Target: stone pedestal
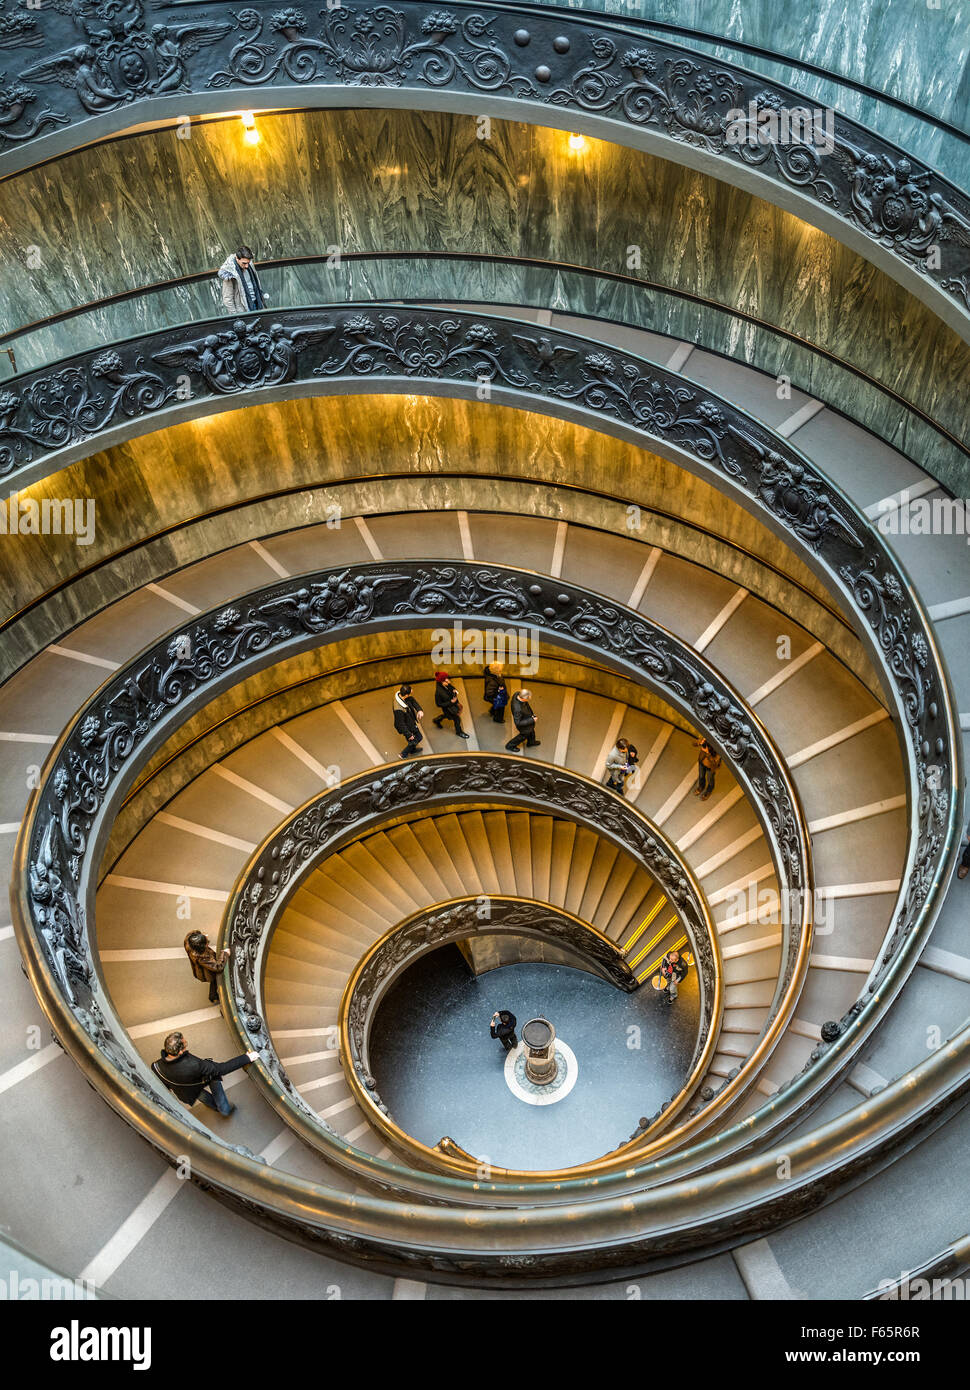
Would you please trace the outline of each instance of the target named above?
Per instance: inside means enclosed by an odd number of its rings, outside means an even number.
[[[535,1018],[525,1023],[522,1028],[522,1037],[526,1054],[525,1071],[527,1079],[535,1085],[545,1085],[555,1080],[557,1075],[557,1065],[555,1051],[555,1029],[549,1021],[543,1018]]]

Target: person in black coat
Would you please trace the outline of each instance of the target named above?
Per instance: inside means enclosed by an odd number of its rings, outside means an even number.
[[[508,751],[518,751],[523,742],[529,747],[540,746],[540,741],[535,738],[536,717],[530,705],[531,692],[523,688],[512,697],[510,708],[517,733],[505,746]]]
[[[208,1106],[226,1117],[236,1109],[228,1100],[221,1080],[222,1077],[259,1059],[255,1051],[247,1052],[222,1063],[198,1057],[190,1053],[183,1034],[175,1032],[165,1038],[160,1057],[153,1065],[153,1069],[180,1101],[190,1106],[200,1099]]]
[[[445,671],[438,671],[435,676],[435,702],[440,714],[432,721],[439,730],[445,718],[453,723],[456,736],[468,740],[471,736],[463,730],[460,717],[461,707],[458,693]]]
[[[394,696],[394,710],[393,714],[395,730],[407,739],[406,747],[401,752],[402,757],[412,756],[420,751],[418,745],[422,742],[423,736],[420,730],[419,721],[423,716],[422,708],[412,693],[412,687],[408,684],[403,684]]]
[[[517,1044],[516,1029],[517,1021],[515,1015],[506,1009],[493,1013],[490,1023],[490,1037],[500,1039],[506,1052],[516,1049]]]
[[[509,702],[509,695],[507,687],[502,671],[502,665],[498,663],[494,666],[486,666],[483,673],[484,679],[484,699],[490,708],[492,720],[497,723],[504,723],[506,708]]]

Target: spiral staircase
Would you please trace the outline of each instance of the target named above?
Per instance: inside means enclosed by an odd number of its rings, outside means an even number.
[[[970,961],[957,863],[964,831],[962,730],[970,726],[967,533],[915,525],[921,505],[959,521],[966,484],[967,201],[956,182],[966,139],[957,118],[879,99],[878,82],[792,66],[784,89],[766,47],[725,53],[637,14],[536,6],[393,6],[401,26],[373,39],[352,10],[339,40],[385,59],[394,80],[361,82],[359,67],[317,59],[338,31],[261,3],[175,35],[179,84],[146,77],[138,92],[96,109],[43,62],[85,24],[105,83],[123,84],[123,34],[92,36],[90,17],[24,13],[9,43],[41,98],[0,133],[0,243],[33,246],[47,270],[57,237],[78,239],[77,267],[0,280],[8,317],[0,433],[1,476],[26,499],[95,498],[97,536],[6,534],[0,708],[0,850],[12,921],[0,930],[0,1146],[6,1178],[0,1237],[50,1268],[118,1297],[217,1296],[469,1299],[491,1297],[861,1299],[912,1270],[960,1273],[966,1222],[958,1203],[941,1198],[904,1223],[897,1215],[945,1171],[955,1192],[967,1175]],[[642,1100],[583,1164],[523,1167],[451,1130],[421,1140],[387,1102],[371,1036],[418,960],[455,940],[479,982],[530,961],[553,979],[582,969],[621,990],[652,1040],[671,1015],[650,984],[668,949],[693,952],[678,1025],[690,1036],[675,1089],[656,1088],[645,1048]],[[839,112],[837,153],[736,157],[702,122],[708,71],[734,91],[820,92]],[[215,204],[224,190],[237,241],[254,205],[278,228],[264,276],[275,308],[247,323],[217,318],[211,283]],[[530,688],[541,743],[513,755],[483,701],[479,656],[432,654],[459,631],[529,633],[533,662],[508,660],[509,689]],[[904,148],[936,200],[944,269],[921,270],[914,248],[928,223],[893,232],[852,150],[896,161]],[[226,1079],[232,1116],[180,1106],[149,1068],[175,1028],[201,1057],[258,1056]],[[232,952],[215,1005],[188,969],[181,938],[195,928]],[[403,761],[391,701],[406,680],[425,708],[423,756]],[[452,671],[469,740],[432,725],[434,671]],[[605,789],[605,756],[623,734],[641,758],[624,797]],[[700,101],[689,119],[659,77],[688,62]],[[699,736],[724,755],[711,798],[695,797]],[[677,256],[650,244],[656,219],[688,206]],[[255,102],[264,147],[241,154],[237,105]],[[735,258],[721,279],[685,249],[692,236]],[[642,214],[644,266],[602,248],[633,239],[630,205]],[[752,229],[761,229],[760,288],[748,289]],[[97,167],[116,217],[106,226],[90,176]],[[332,239],[349,248],[341,275],[320,254]],[[892,323],[910,355],[878,336]],[[135,30],[154,6],[132,0]]]

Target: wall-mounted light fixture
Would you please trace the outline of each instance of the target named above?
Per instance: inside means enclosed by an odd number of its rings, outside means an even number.
[[[586,150],[587,144],[586,138],[583,135],[576,133],[570,134],[568,142],[570,150],[574,153],[581,153]]]
[[[241,112],[241,117],[244,128],[244,141],[250,145],[255,145],[259,143],[261,137],[256,125],[255,115],[252,111]]]

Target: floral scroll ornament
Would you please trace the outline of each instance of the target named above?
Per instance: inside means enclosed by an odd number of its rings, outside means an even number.
[[[523,387],[528,379],[526,374],[512,370],[502,359],[498,336],[492,325],[448,319],[432,323],[423,323],[385,313],[375,318],[360,314],[346,319],[342,326],[340,354],[329,358],[314,370],[314,375],[324,377],[348,373],[367,374],[377,371],[398,370],[405,376],[429,379],[444,376],[454,376],[472,380],[504,381]]]
[[[36,451],[53,450],[93,436],[121,418],[133,419],[158,409],[176,396],[176,387],[166,385],[159,376],[147,370],[140,356],[129,370],[118,353],[110,350],[94,357],[88,370],[77,364],[29,379],[18,394],[11,391],[0,392],[0,475],[32,459]],[[104,381],[106,389],[97,390],[94,383]]]
[[[306,13],[299,7],[287,7],[272,14],[267,25],[284,46],[264,39],[264,18],[253,8],[243,9],[236,17],[238,26],[245,36],[231,49],[226,66],[212,75],[206,85],[219,89],[239,83],[254,85],[285,79],[295,83],[311,83],[332,74],[342,82],[365,86],[400,86],[409,74],[416,73],[431,86],[447,86],[459,71],[472,87],[482,91],[509,89],[521,94],[533,88],[528,78],[512,75],[510,59],[494,38],[490,21],[477,14],[460,21],[447,9],[433,10],[422,19],[419,32],[410,31],[405,14],[384,4],[365,11],[339,7],[323,12],[322,22],[312,35]],[[447,42],[459,34],[463,47]]]

